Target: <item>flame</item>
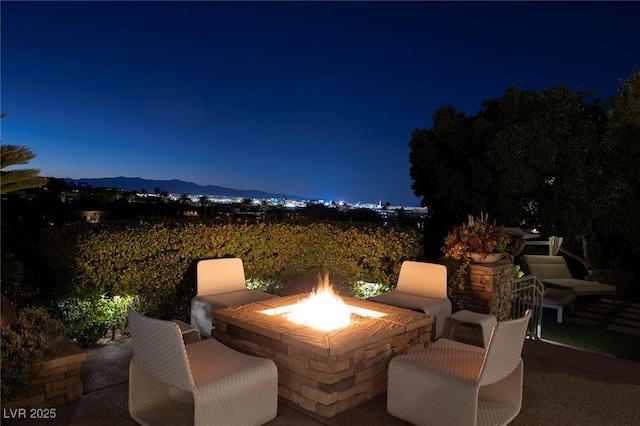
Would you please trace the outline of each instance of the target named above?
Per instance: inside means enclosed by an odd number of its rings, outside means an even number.
[[[350,325],[351,321],[351,309],[344,303],[343,299],[334,292],[329,282],[327,274],[317,288],[313,291],[309,297],[298,302],[287,315],[287,320],[300,324],[308,326],[325,331],[329,331]]]

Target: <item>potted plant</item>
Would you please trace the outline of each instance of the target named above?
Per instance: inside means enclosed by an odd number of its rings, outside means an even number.
[[[444,245],[441,250],[444,255],[444,262],[452,272],[451,278],[459,287],[463,289],[468,266],[471,262],[480,263],[491,263],[509,255],[508,247],[511,241],[511,236],[489,221],[488,214],[481,213],[479,217],[468,215],[468,221],[459,226],[453,227],[445,239]]]

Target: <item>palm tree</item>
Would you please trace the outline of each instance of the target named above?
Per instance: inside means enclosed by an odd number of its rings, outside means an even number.
[[[17,169],[9,171],[0,170],[0,194],[5,194],[21,190],[45,185],[49,180],[39,175],[40,169]],[[0,147],[0,169],[16,165],[26,164],[36,156],[28,147],[24,146],[2,144]],[[0,115],[1,120],[5,115],[4,113]]]

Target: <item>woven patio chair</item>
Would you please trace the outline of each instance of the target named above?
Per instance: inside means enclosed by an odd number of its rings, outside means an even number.
[[[392,415],[416,425],[504,425],[514,419],[520,411],[522,402],[523,374],[523,363],[521,354],[528,322],[532,312],[528,310],[522,318],[500,322],[495,325],[487,349],[443,338],[422,350],[394,357],[390,362],[388,372],[387,410]]]
[[[444,319],[452,313],[452,305],[447,296],[447,270],[445,265],[414,261],[404,261],[401,266],[397,284],[394,290],[366,299],[368,300],[385,304],[424,312],[435,317],[435,322],[432,331],[432,339],[437,339],[442,335],[444,324]]]
[[[199,330],[203,336],[211,336],[212,326],[212,311],[218,309],[260,301],[278,297],[278,296],[254,290],[247,288],[245,278],[243,263],[240,258],[203,259],[197,263],[197,293],[191,303],[191,325]]]
[[[129,411],[132,418],[140,424],[157,426],[196,425],[261,425],[276,417],[278,400],[278,375],[276,366],[273,361],[240,353],[211,338],[185,345],[179,325],[174,322],[155,319],[144,316],[128,308],[128,316],[131,329],[133,352],[129,370]]]

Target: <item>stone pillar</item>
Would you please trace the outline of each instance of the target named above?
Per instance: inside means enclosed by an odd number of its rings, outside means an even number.
[[[455,311],[464,309],[480,313],[493,314],[498,321],[511,319],[511,298],[512,284],[514,277],[514,265],[510,259],[503,259],[497,262],[484,264],[470,263],[464,289],[452,287],[450,297]]]

